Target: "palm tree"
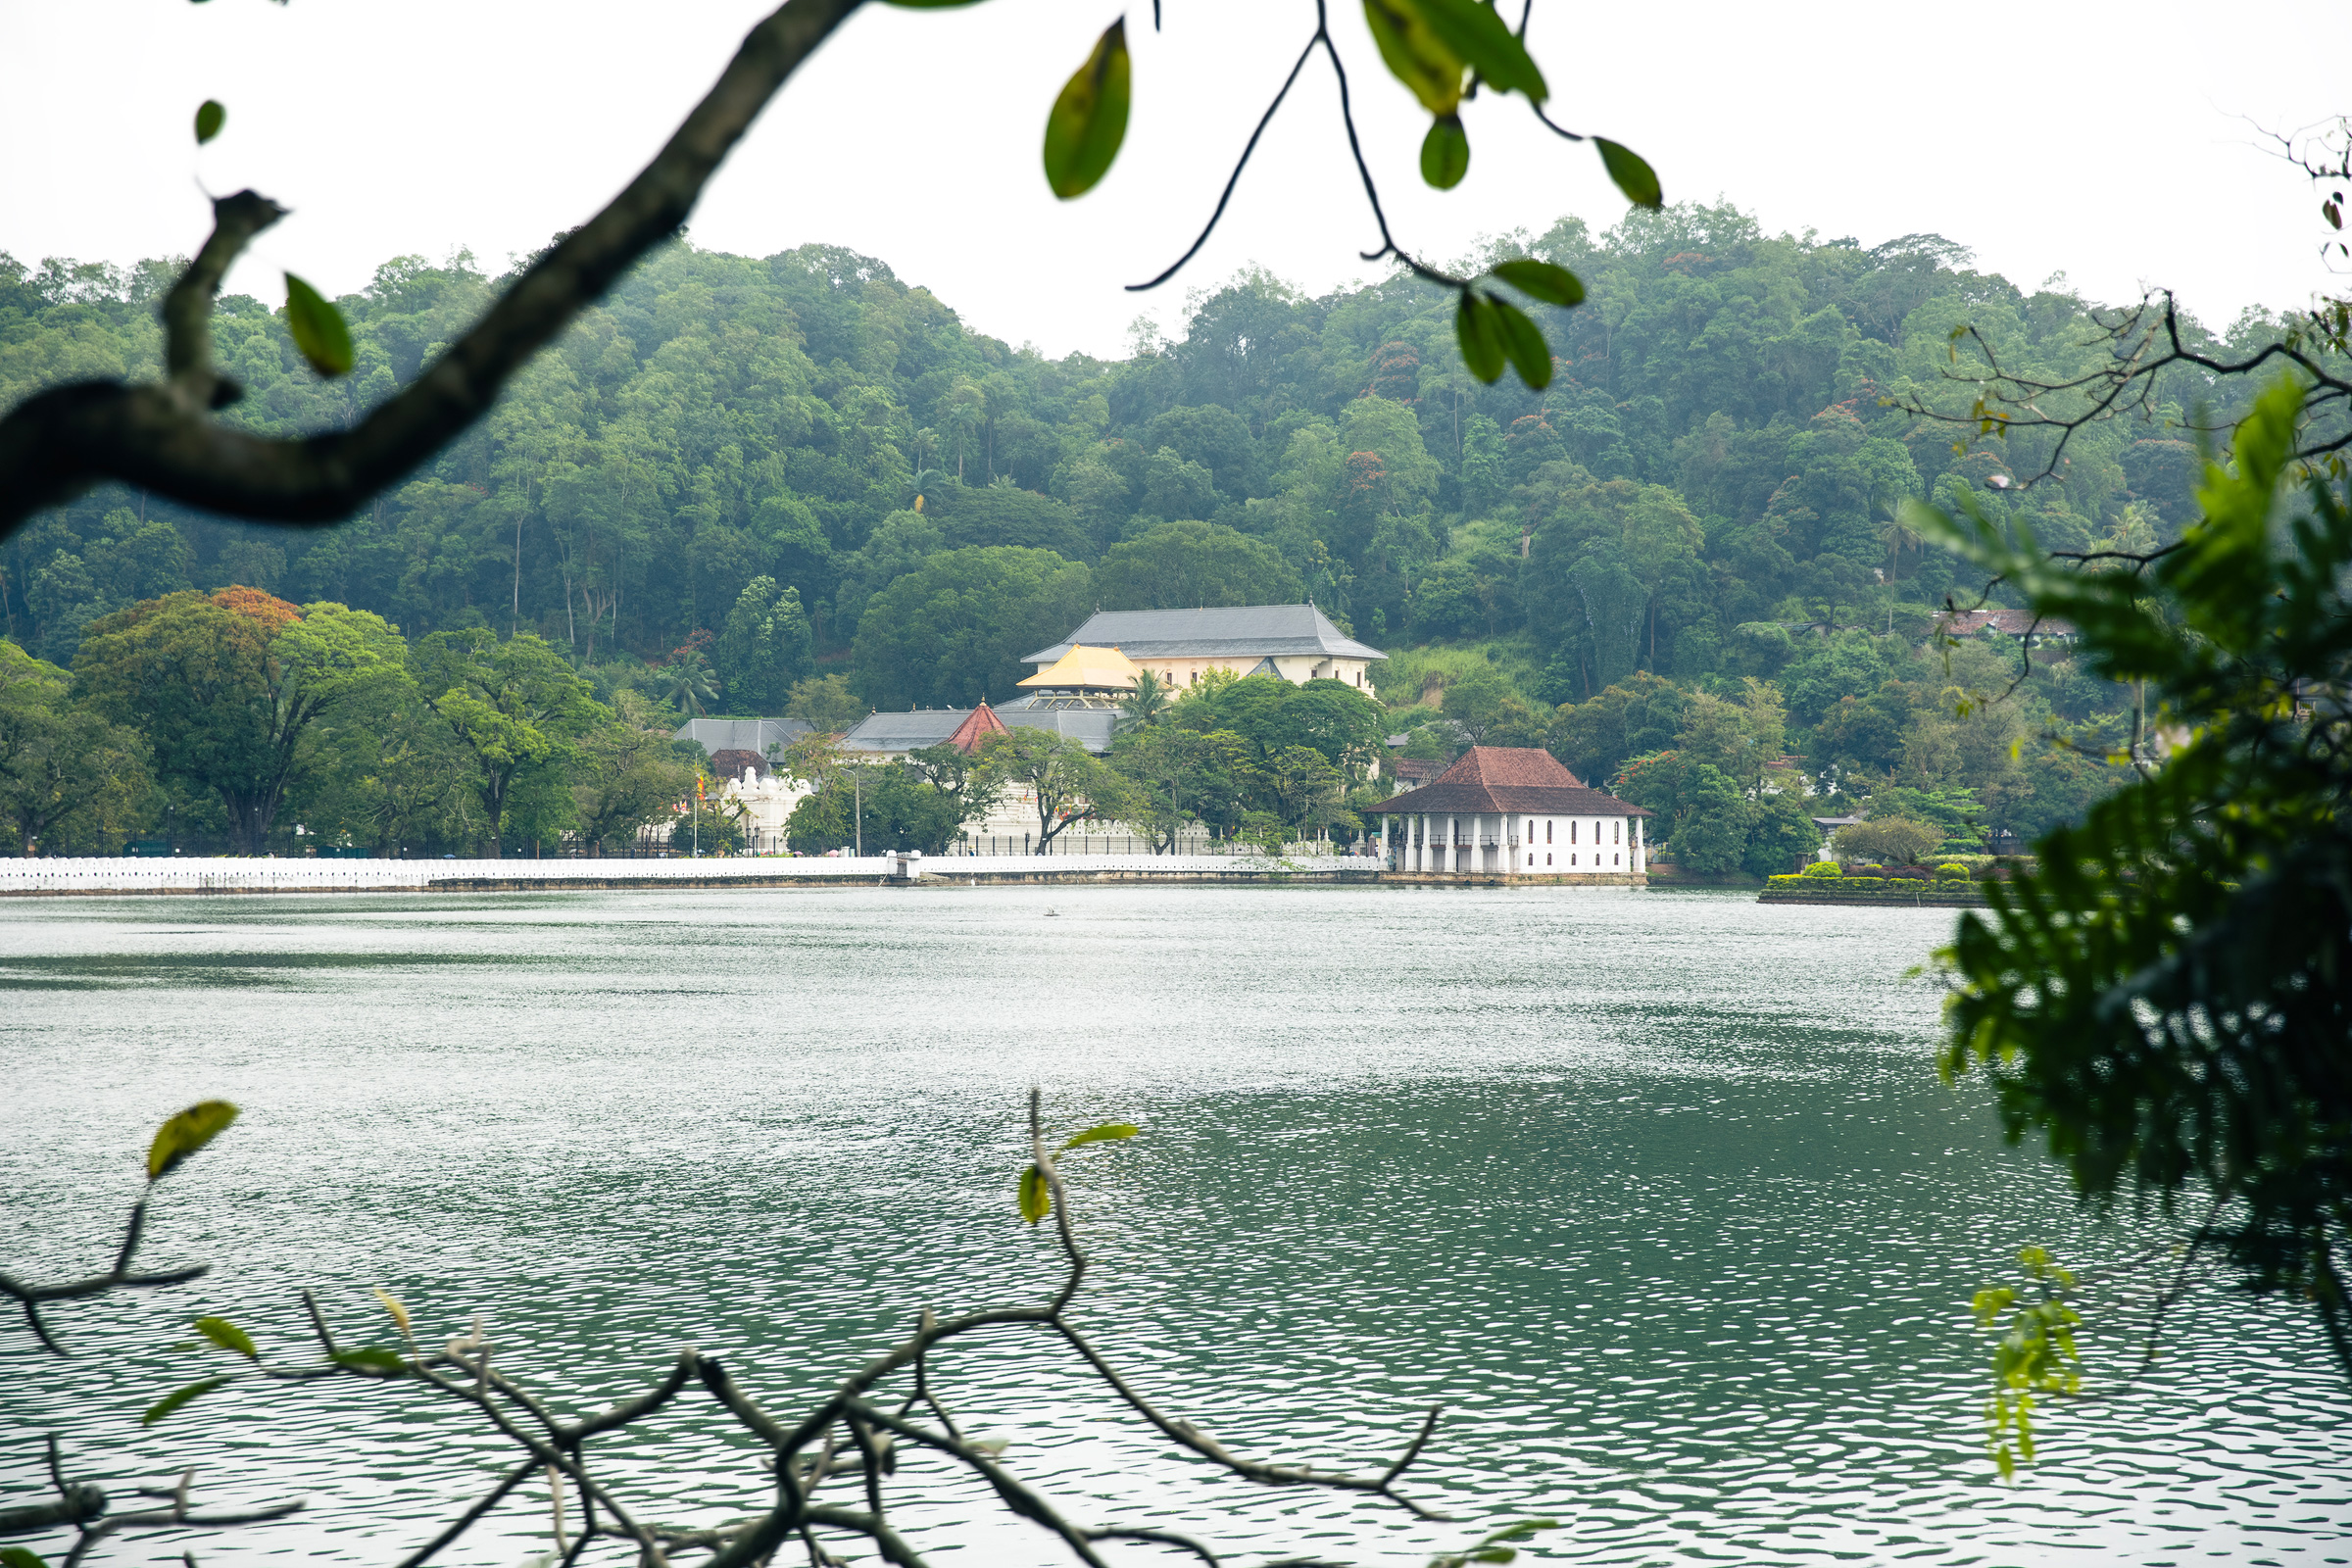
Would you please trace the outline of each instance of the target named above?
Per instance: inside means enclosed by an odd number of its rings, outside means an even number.
[[[1917,549],[1922,542],[1921,535],[1910,526],[1899,510],[1881,518],[1878,528],[1879,539],[1889,549],[1889,564],[1886,580],[1890,585],[1898,579],[1900,556],[1905,549]]]
[[[959,481],[964,475],[965,441],[981,424],[987,401],[986,395],[979,386],[967,379],[958,381],[949,392],[946,405],[949,418],[954,423],[956,433],[957,464],[956,472]]]
[[[946,484],[948,477],[942,470],[926,467],[916,469],[908,481],[913,495],[912,511],[922,512],[925,492]]]
[[[680,650],[663,669],[664,692],[679,711],[698,716],[707,714],[708,705],[717,700],[714,675],[709,662],[700,650],[691,648]]]
[[[1139,670],[1136,683],[1119,705],[1119,717],[1114,726],[1122,732],[1151,728],[1165,720],[1174,700],[1174,689],[1152,669]]]

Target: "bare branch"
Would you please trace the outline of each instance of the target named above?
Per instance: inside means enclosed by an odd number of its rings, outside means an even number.
[[[1202,248],[1224,214],[1240,178],[1254,152],[1260,138],[1324,35],[1319,25],[1315,35],[1311,36],[1280,88],[1256,124],[1230,175],[1206,224],[1187,251],[1161,272],[1146,282],[1124,286],[1128,292],[1149,291],[1165,282],[1185,267]]]
[[[1066,1321],[1056,1321],[1054,1327],[1104,1382],[1136,1412],[1169,1439],[1243,1478],[1272,1486],[1311,1486],[1380,1494],[1426,1520],[1443,1521],[1449,1517],[1426,1508],[1395,1491],[1392,1486],[1421,1450],[1440,1413],[1435,1407],[1425,1419],[1422,1432],[1399,1460],[1378,1479],[1298,1466],[1275,1465],[1244,1459],[1228,1451],[1216,1439],[1186,1421],[1166,1415],[1132,1388],[1090,1342]]]
[[[186,1283],[208,1274],[211,1265],[197,1265],[184,1269],[136,1274],[129,1269],[143,1235],[146,1201],[143,1196],[133,1206],[113,1266],[107,1272],[57,1285],[37,1286],[24,1284],[5,1274],[0,1274],[0,1295],[15,1298],[23,1308],[27,1325],[44,1348],[59,1357],[71,1357],[40,1315],[37,1305],[47,1301],[76,1299],[124,1289],[151,1289]]]
[[[1380,1495],[1424,1518],[1442,1518],[1396,1493],[1395,1484],[1423,1453],[1440,1415],[1432,1408],[1404,1451],[1376,1478],[1245,1460],[1188,1423],[1164,1415],[1123,1381],[1062,1314],[1090,1270],[1072,1203],[1046,1134],[1041,1096],[1033,1091],[1028,1107],[1030,1152],[1046,1183],[1065,1270],[1049,1302],[1039,1306],[988,1309],[944,1320],[925,1308],[905,1340],[864,1363],[794,1425],[778,1421],[736,1386],[723,1364],[688,1346],[649,1390],[584,1417],[561,1420],[541,1398],[490,1364],[491,1346],[477,1315],[472,1332],[426,1352],[408,1335],[412,1355],[395,1363],[344,1357],[314,1294],[303,1292],[303,1303],[325,1365],[256,1368],[262,1378],[291,1380],[346,1376],[380,1382],[413,1382],[474,1409],[520,1459],[399,1565],[421,1568],[483,1520],[536,1472],[547,1475],[557,1558],[576,1563],[593,1541],[633,1542],[643,1568],[662,1568],[671,1549],[709,1549],[716,1568],[751,1568],[800,1537],[815,1568],[840,1568],[817,1542],[818,1530],[863,1536],[889,1562],[920,1568],[920,1558],[890,1526],[885,1489],[904,1442],[940,1451],[986,1480],[1004,1508],[1051,1531],[1085,1568],[1106,1568],[1098,1544],[1125,1540],[1182,1549],[1218,1568],[1218,1555],[1194,1538],[1146,1524],[1082,1526],[998,1461],[998,1445],[973,1443],[958,1430],[932,1390],[930,1353],[945,1342],[998,1327],[1043,1327],[1062,1336],[1107,1386],[1165,1437],[1237,1476],[1268,1485],[1320,1487]],[[587,1440],[631,1425],[668,1406],[695,1381],[737,1423],[765,1446],[777,1498],[768,1511],[710,1530],[641,1524],[584,1466]],[[300,1503],[240,1512],[201,1513],[188,1506],[193,1471],[157,1494],[169,1505],[107,1518],[105,1494],[93,1486],[70,1483],[52,1439],[48,1465],[58,1500],[0,1513],[0,1533],[77,1530],[68,1562],[77,1563],[107,1536],[132,1530],[231,1525],[282,1517]],[[855,1476],[862,1493],[863,1508],[817,1504],[811,1494],[830,1479]],[[144,1220],[135,1210],[115,1270],[125,1279]],[[565,1486],[577,1487],[581,1512],[576,1535],[567,1528]],[[872,1396],[902,1371],[912,1387],[887,1396],[897,1410]],[[928,1407],[944,1431],[908,1419],[917,1406]]]
[[[855,11],[861,0],[789,0],[751,31],[720,77],[654,159],[607,207],[535,261],[471,330],[411,384],[352,428],[289,440],[267,440],[219,424],[206,408],[225,386],[210,366],[209,332],[193,319],[239,249],[283,211],[249,191],[216,205],[216,232],[169,298],[171,380],[156,386],[81,380],[37,393],[0,419],[0,538],[44,507],[71,498],[101,479],[119,479],[185,503],[267,521],[315,525],[339,520],[413,469],[486,412],[510,377],[639,259],[684,224],[711,174],[797,68]]]
[[[1172,1545],[1200,1557],[1211,1568],[1221,1568],[1220,1560],[1216,1553],[1200,1541],[1180,1533],[1153,1528],[1118,1527],[1089,1529],[1086,1533],[1089,1541],[1127,1540]]]
[[[419,1568],[440,1550],[455,1541],[502,1500],[532,1473],[538,1461],[529,1458],[510,1472],[495,1488],[472,1505],[438,1536],[401,1561],[397,1568]]]
[[[288,210],[249,189],[214,201],[215,230],[164,301],[162,318],[166,336],[166,370],[169,383],[191,415],[226,407],[242,396],[240,387],[214,369],[210,324],[215,301],[227,270],[253,238],[285,217]]]

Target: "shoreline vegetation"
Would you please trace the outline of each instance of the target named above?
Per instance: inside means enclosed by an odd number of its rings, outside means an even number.
[[[1875,246],[1772,231],[1732,205],[1684,204],[1597,229],[1569,217],[1503,248],[1583,279],[1585,306],[1535,310],[1560,368],[1545,389],[1469,375],[1458,352],[1455,294],[1396,278],[1312,296],[1254,270],[1216,283],[1169,337],[1139,339],[1121,359],[1047,358],[984,335],[878,259],[817,244],[756,259],[668,243],[613,284],[476,425],[362,514],[300,532],[237,522],[113,483],[47,512],[0,547],[0,685],[41,746],[0,769],[0,851],[70,857],[161,840],[186,853],[333,847],[514,856],[626,847],[675,814],[712,760],[671,740],[694,717],[791,718],[834,734],[870,715],[1004,703],[1031,673],[1022,656],[1104,612],[1301,604],[1388,658],[1370,667],[1368,737],[1286,718],[1250,680],[1198,717],[1250,748],[1129,738],[1105,763],[1226,839],[1360,833],[1359,808],[1392,793],[1391,762],[1449,762],[1469,745],[1545,748],[1579,778],[1655,813],[1649,841],[1704,874],[1784,872],[1819,848],[1812,812],[1914,824],[1933,853],[2020,848],[2124,784],[2135,698],[2005,596],[1976,612],[1962,563],[1899,521],[1905,502],[1981,508],[2054,550],[2134,553],[2173,546],[2195,514],[2201,457],[2177,424],[2104,425],[2072,436],[2067,484],[2027,488],[2034,453],[1953,452],[1952,333],[1965,325],[2002,365],[2058,380],[2096,369],[2096,305],[2064,286],[2016,287],[1948,239],[1917,233]],[[314,376],[270,303],[230,293],[212,314],[213,340],[246,391],[221,423],[260,440],[332,426],[411,386],[510,282],[464,256],[393,258],[337,306],[355,346],[349,379]],[[160,374],[165,345],[154,308],[177,268],[0,260],[0,407],[88,373]],[[956,834],[936,781],[893,774],[885,824],[856,796],[803,845],[942,849]],[[2171,370],[2158,401],[2235,418],[2251,392]],[[2247,352],[2291,324],[2282,315],[2189,337],[2214,352]],[[157,673],[196,667],[231,702]]]
[[[1981,907],[1988,906],[1982,884],[1972,875],[1846,875],[1833,871],[1830,875],[1799,873],[1769,877],[1758,895],[1759,903],[1836,905],[1900,905],[1920,906]]]

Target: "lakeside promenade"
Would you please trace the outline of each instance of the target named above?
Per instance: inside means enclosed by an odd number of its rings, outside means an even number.
[[[507,892],[583,888],[746,887],[841,884],[895,885],[1068,881],[1258,881],[1276,877],[1367,882],[1383,875],[1378,858],[1330,856],[1278,859],[1260,856],[1000,856],[943,857],[892,854],[862,857],[778,858],[493,859],[341,859],[182,857],[165,858],[71,858],[0,860],[0,897],[431,891]]]

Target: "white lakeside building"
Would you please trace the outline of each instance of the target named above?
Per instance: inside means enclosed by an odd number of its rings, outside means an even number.
[[[1383,859],[1389,869],[1403,873],[1546,878],[1614,885],[1646,885],[1645,809],[1586,785],[1542,748],[1473,747],[1431,783],[1367,808],[1365,814],[1380,816]]]

